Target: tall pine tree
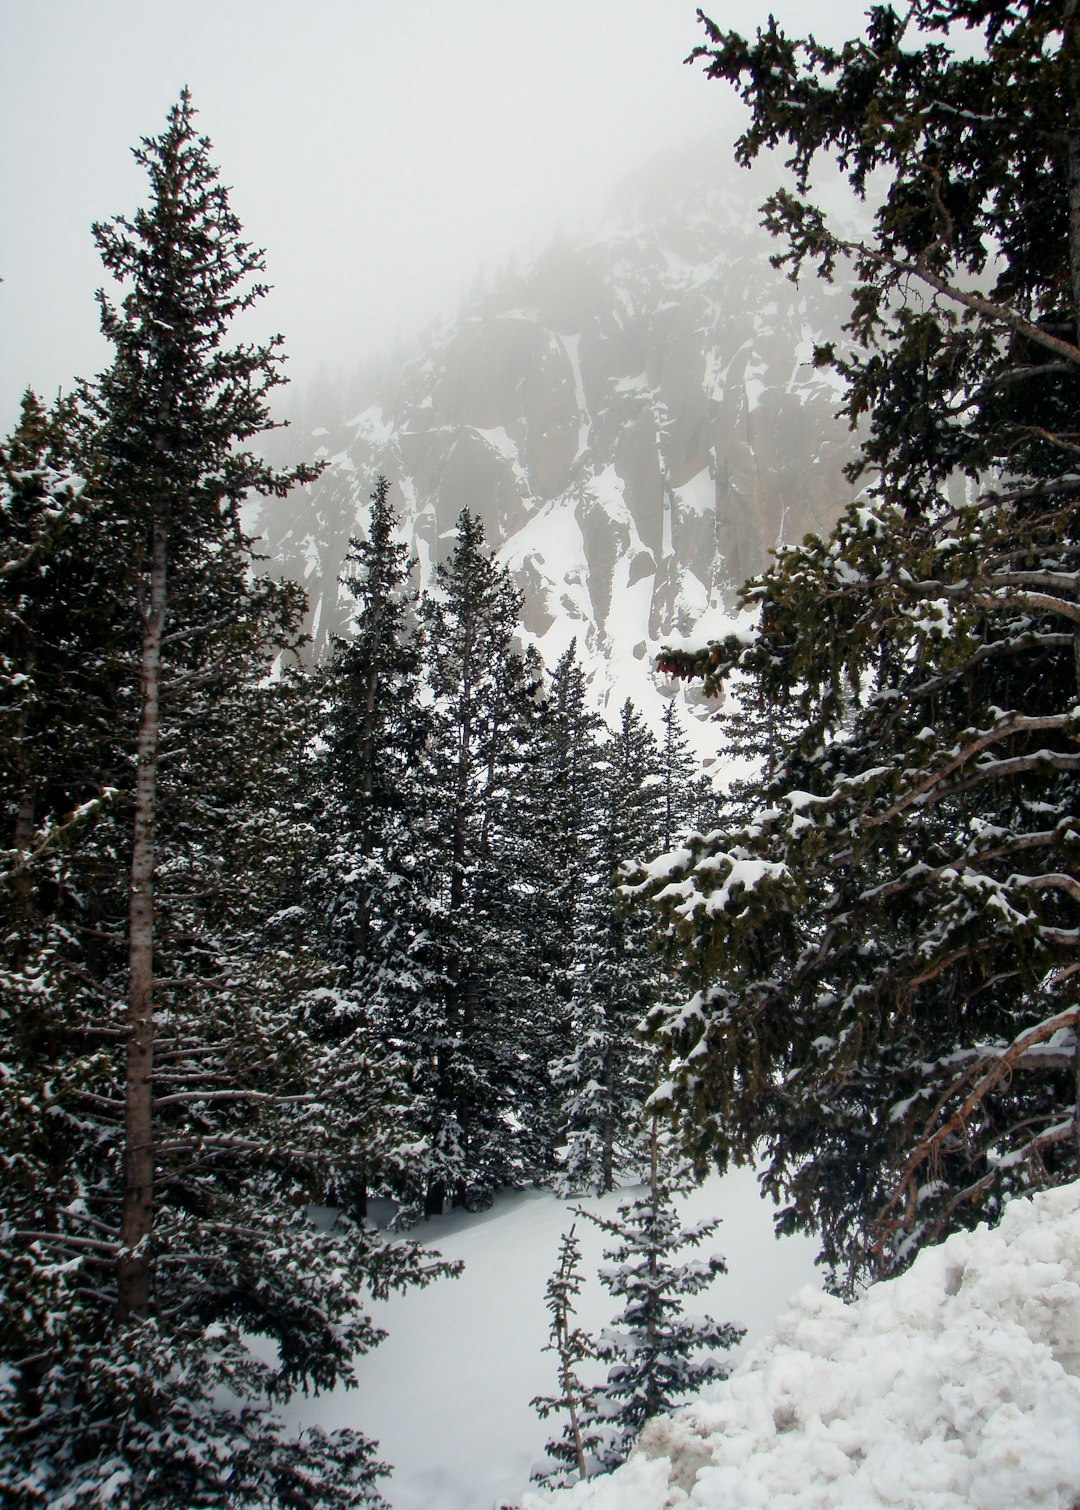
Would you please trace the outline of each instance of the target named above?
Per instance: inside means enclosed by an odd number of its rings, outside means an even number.
[[[438,1211],[448,1197],[457,1205],[486,1201],[499,1185],[518,1181],[529,1173],[521,1131],[537,1066],[529,1045],[537,1022],[522,961],[528,957],[519,817],[539,691],[539,667],[516,646],[521,599],[509,575],[486,547],[480,519],[463,509],[450,559],[437,565],[433,590],[422,605],[433,730],[428,748],[429,840],[437,869],[431,937],[443,982],[433,1003],[428,1045],[436,1088],[429,1138],[428,1211]]]
[[[424,1067],[423,1025],[437,980],[425,956],[431,866],[425,861],[422,770],[431,717],[421,698],[422,654],[411,577],[415,563],[399,539],[388,479],[380,477],[372,495],[366,537],[351,540],[342,582],[355,604],[350,635],[335,640],[321,695],[320,739],[309,772],[319,803],[318,841],[308,894],[321,910],[325,952],[331,968],[328,981],[307,994],[308,1021],[319,1039],[335,1046],[337,1119],[354,1118],[366,1165],[342,1173],[338,1198],[362,1211],[369,1189],[395,1195],[411,1210],[417,1198],[414,1148],[428,1119],[425,1108],[432,1091]]]
[[[663,988],[664,967],[655,946],[649,917],[640,909],[631,913],[617,895],[616,882],[623,864],[656,851],[663,837],[667,794],[656,740],[628,699],[617,730],[610,731],[602,747],[604,760],[599,817],[591,852],[571,1010],[571,1049],[551,1071],[562,1094],[566,1143],[563,1182],[568,1190],[602,1193],[614,1189],[623,1175],[638,1176],[646,1164],[643,1107],[652,1081],[651,1055],[638,1031],[648,1011],[655,1006]]]
[[[307,472],[275,473],[243,446],[269,426],[266,397],[280,379],[275,346],[226,345],[231,320],[260,298],[261,255],[245,244],[185,92],[162,133],[135,151],[149,178],[149,203],[133,217],[94,228],[105,265],[126,288],[119,307],[101,296],[103,329],[116,350],[112,368],[83,392],[80,452],[101,507],[67,511],[111,620],[106,689],[118,710],[102,743],[102,698],[79,696],[66,711],[66,738],[86,745],[101,773],[120,772],[118,795],[70,857],[50,832],[44,845],[64,874],[38,906],[52,909],[46,947],[24,956],[8,981],[16,998],[34,992],[50,1011],[30,1043],[16,1013],[4,1017],[5,1044],[41,1110],[45,1134],[28,1143],[24,1118],[6,1144],[4,1370],[0,1387],[0,1485],[14,1503],[158,1505],[352,1504],[378,1501],[373,1445],[356,1432],[290,1438],[268,1406],[296,1389],[352,1380],[352,1357],[380,1336],[357,1306],[357,1291],[422,1280],[439,1267],[413,1250],[386,1246],[360,1225],[322,1235],[306,1217],[336,1151],[323,1064],[292,1012],[304,960],[274,937],[295,866],[296,828],[285,777],[295,725],[289,680],[269,673],[298,641],[300,593],[259,576],[239,512],[250,491],[282,491]],[[87,651],[100,652],[98,617],[74,618]],[[49,583],[37,582],[36,622],[45,630]],[[48,1136],[64,1141],[64,1168],[50,1160]],[[253,1333],[271,1339],[269,1357],[251,1349]]]

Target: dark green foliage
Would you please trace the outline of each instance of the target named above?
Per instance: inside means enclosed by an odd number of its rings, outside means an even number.
[[[414,563],[395,535],[397,525],[386,478],[380,478],[372,495],[366,539],[352,539],[342,581],[355,603],[350,637],[337,640],[321,688],[320,741],[305,773],[318,809],[312,867],[305,887],[330,968],[325,982],[305,994],[306,1019],[319,1040],[334,1047],[336,1124],[353,1126],[352,1146],[362,1146],[364,1166],[340,1172],[336,1198],[361,1214],[369,1192],[396,1195],[408,1214],[423,1197],[424,1183],[416,1154],[428,1116],[428,1047],[424,1041],[426,1005],[438,983],[426,949],[431,869],[423,854],[426,800],[421,775],[431,716],[421,702],[421,646],[410,579]]]
[[[378,1502],[373,1445],[356,1432],[288,1437],[270,1407],[294,1391],[352,1382],[352,1357],[380,1339],[356,1296],[429,1279],[445,1267],[413,1247],[387,1244],[358,1222],[319,1232],[308,1209],[350,1155],[333,1117],[333,1057],[298,1024],[295,1004],[321,970],[295,921],[306,824],[297,802],[295,751],[311,733],[296,679],[283,664],[299,641],[300,590],[261,577],[239,513],[249,491],[281,491],[310,470],[275,473],[243,446],[269,427],[265,398],[279,380],[275,346],[227,345],[230,320],[259,297],[260,256],[243,242],[185,94],[162,132],[135,153],[151,181],[148,208],[95,231],[106,266],[126,284],[119,308],[102,297],[103,325],[116,361],[73,409],[47,419],[32,402],[4,460],[2,507],[14,528],[2,595],[5,797],[15,836],[0,895],[8,954],[0,984],[0,1145],[5,1266],[0,1289],[0,1499],[42,1505],[342,1505]],[[127,1011],[133,812],[148,812],[153,865],[152,1068],[132,1077],[133,1015]],[[153,1182],[143,1240],[125,1246],[132,1084],[149,1099]],[[161,610],[155,743],[135,742],[148,725],[148,625]],[[143,1300],[125,1298],[126,1274],[146,1278]],[[158,779],[148,800],[143,776],[152,762]]]
[[[609,733],[600,750],[603,760],[597,794],[600,803],[586,852],[590,866],[580,907],[571,1011],[571,1049],[551,1072],[562,1094],[567,1143],[563,1159],[562,1183],[570,1191],[611,1191],[622,1175],[639,1174],[644,1164],[643,1105],[652,1081],[652,1057],[638,1031],[646,1015],[662,998],[666,980],[664,965],[655,948],[648,917],[641,909],[631,912],[621,905],[614,886],[620,866],[655,851],[663,838],[669,794],[656,741],[629,700],[623,707],[618,730]]]
[[[699,1294],[727,1267],[721,1257],[680,1259],[679,1255],[709,1239],[720,1225],[719,1218],[684,1227],[679,1220],[676,1202],[694,1183],[663,1143],[654,1117],[649,1132],[649,1170],[645,1194],[622,1201],[613,1219],[579,1209],[579,1213],[614,1239],[603,1255],[611,1264],[600,1269],[600,1279],[612,1294],[623,1301],[623,1310],[595,1340],[568,1325],[579,1283],[573,1231],[563,1239],[559,1267],[548,1286],[549,1308],[553,1313],[552,1345],[560,1355],[560,1397],[534,1402],[545,1416],[557,1408],[567,1409],[571,1420],[561,1439],[548,1444],[547,1453],[561,1466],[542,1475],[545,1482],[563,1483],[617,1467],[627,1457],[646,1421],[679,1405],[708,1382],[726,1377],[728,1369],[717,1356],[740,1342],[744,1329],[705,1316],[684,1314],[684,1298]],[[595,1360],[609,1364],[606,1381],[585,1389],[577,1375],[579,1365]]]
[[[113,800],[125,772],[116,752],[116,722],[125,716],[120,688],[125,650],[105,583],[116,570],[116,557],[108,542],[112,520],[93,478],[91,457],[78,457],[77,410],[71,401],[60,401],[51,413],[28,391],[18,427],[0,451],[0,535],[4,543],[0,575],[0,771],[2,778],[5,869],[10,865],[22,921],[20,939],[12,944],[16,958],[26,958],[38,913],[71,915],[65,906],[62,858],[73,842]],[[72,708],[77,708],[78,738],[72,738]]]
[[[658,749],[662,804],[662,821],[659,842],[662,849],[670,848],[680,834],[687,829],[698,829],[710,827],[715,808],[709,779],[700,772],[690,752],[687,737],[679,719],[676,700],[672,698],[666,705],[662,717],[662,734]]]
[[[536,982],[544,984],[545,996],[539,1012],[536,1052],[546,1068],[533,1118],[537,1145],[534,1156],[545,1181],[553,1176],[567,1119],[558,1069],[573,1048],[585,950],[593,920],[591,902],[598,880],[597,857],[605,778],[604,727],[600,716],[589,706],[584,672],[577,658],[576,642],[572,642],[552,672],[530,755],[528,783],[520,816],[530,842],[533,889],[529,902],[532,961],[527,964]]]
[[[615,1240],[603,1254],[612,1264],[599,1270],[604,1285],[625,1303],[622,1311],[597,1338],[573,1326],[574,1304],[581,1289],[580,1248],[573,1226],[562,1238],[557,1268],[547,1285],[547,1305],[552,1317],[548,1349],[558,1356],[559,1395],[531,1401],[544,1419],[559,1411],[569,1418],[561,1436],[546,1443],[547,1465],[533,1476],[550,1487],[567,1486],[595,1473],[609,1471],[625,1460],[647,1420],[675,1408],[708,1382],[726,1377],[728,1369],[716,1355],[736,1346],[744,1329],[706,1317],[684,1315],[684,1297],[697,1295],[727,1269],[721,1257],[681,1260],[677,1256],[709,1239],[720,1225],[719,1218],[683,1228],[675,1204],[692,1186],[692,1181],[664,1147],[654,1118],[649,1133],[649,1170],[646,1194],[623,1201],[612,1219],[574,1208]],[[605,1381],[600,1381],[595,1364],[610,1364]]]
[[[437,565],[433,590],[422,604],[432,719],[425,771],[428,852],[433,878],[430,938],[440,983],[432,1002],[426,1045],[432,1079],[431,1120],[426,1133],[429,1212],[439,1211],[446,1198],[459,1205],[484,1204],[500,1185],[517,1182],[533,1174],[521,1131],[546,1067],[537,1062],[533,1040],[538,1024],[528,936],[532,854],[520,821],[530,748],[539,707],[539,668],[534,657],[522,655],[515,644],[521,600],[509,576],[486,547],[480,519],[463,509],[451,558]]]
[[[559,1395],[535,1398],[529,1403],[545,1421],[558,1412],[566,1412],[569,1419],[562,1436],[546,1443],[547,1458],[555,1465],[533,1473],[533,1478],[551,1487],[564,1487],[590,1475],[590,1463],[602,1441],[595,1424],[596,1389],[582,1380],[579,1373],[580,1367],[599,1358],[596,1342],[574,1323],[575,1305],[583,1283],[580,1246],[574,1225],[561,1238],[557,1265],[546,1286],[546,1305],[551,1317],[549,1340],[545,1350],[557,1354]]]
[[[828,1262],[852,1272],[901,1266],[924,1240],[998,1211],[1008,1193],[1077,1175],[1075,952],[1080,929],[1075,847],[1078,581],[1076,485],[1080,247],[1073,207],[1080,205],[1080,26],[1072,6],[917,2],[900,17],[888,6],[871,11],[866,35],[835,51],[786,38],[773,22],[753,44],[709,24],[709,74],[735,83],[753,112],[740,157],[782,140],[790,147],[798,183],[767,208],[792,270],[850,255],[858,277],[847,351],[818,353],[847,380],[846,412],[868,426],[860,464],[870,483],[828,542],[809,538],[745,591],[761,611],[758,633],[664,663],[714,683],[735,670],[749,678],[747,695],[781,730],[758,801],[721,836],[690,840],[660,873],[636,879],[657,901],[695,997],[660,1030],[677,1055],[673,1107],[693,1120],[696,1152],[741,1157],[766,1148],[766,1183],[785,1204],[783,1226],[817,1228]],[[884,198],[863,241],[837,236],[807,196],[816,153],[832,157],[858,193],[872,170],[885,170]],[[956,57],[945,27],[966,22],[982,34],[986,50]]]

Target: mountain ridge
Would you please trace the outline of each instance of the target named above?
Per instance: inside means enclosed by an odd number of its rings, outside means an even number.
[[[830,528],[852,490],[841,474],[856,447],[836,417],[836,378],[812,365],[814,343],[837,338],[847,303],[843,289],[811,280],[798,287],[769,265],[771,242],[756,223],[756,185],[731,180],[705,152],[698,158],[665,159],[627,180],[604,225],[588,240],[555,240],[523,272],[511,267],[473,295],[392,373],[374,400],[328,418],[310,438],[329,466],[300,505],[269,500],[257,520],[276,570],[302,579],[310,595],[313,653],[318,657],[348,620],[337,577],[350,534],[363,533],[368,496],[378,474],[389,477],[403,532],[417,555],[422,586],[449,545],[461,507],[480,514],[489,540],[525,595],[523,630],[550,666],[575,638],[599,704],[610,717],[628,694],[643,706],[657,699],[651,659],[665,639],[702,634],[733,611],[738,583],[764,568],[773,546]]]

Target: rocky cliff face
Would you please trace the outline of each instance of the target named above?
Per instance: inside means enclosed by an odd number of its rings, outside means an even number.
[[[350,533],[361,532],[375,475],[388,475],[425,579],[465,505],[481,514],[489,538],[526,593],[525,626],[551,664],[575,635],[601,692],[639,697],[658,645],[733,604],[736,585],[765,566],[771,547],[829,527],[851,492],[840,471],[853,452],[852,439],[834,418],[837,396],[832,377],[811,366],[812,343],[835,335],[847,303],[843,294],[808,277],[798,288],[769,266],[770,241],[757,227],[756,198],[713,164],[665,164],[629,184],[603,232],[586,244],[554,243],[527,271],[504,274],[404,363],[376,401],[342,421],[328,415],[312,441],[331,462],[302,507],[269,503],[260,522],[274,558],[308,585],[316,654],[344,621],[335,581]]]

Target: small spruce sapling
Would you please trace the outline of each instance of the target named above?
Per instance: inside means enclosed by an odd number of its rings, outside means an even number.
[[[624,1299],[624,1308],[597,1340],[596,1355],[610,1364],[606,1384],[596,1393],[596,1414],[589,1426],[605,1423],[606,1437],[595,1447],[600,1467],[607,1472],[625,1460],[646,1421],[677,1406],[706,1383],[727,1377],[728,1367],[714,1355],[738,1344],[745,1332],[738,1326],[684,1313],[684,1298],[698,1294],[727,1269],[722,1256],[678,1261],[678,1255],[688,1247],[696,1248],[716,1231],[720,1218],[707,1219],[687,1227],[680,1223],[675,1201],[692,1187],[685,1165],[675,1161],[663,1143],[654,1115],[650,1134],[650,1176],[645,1195],[622,1202],[611,1220],[581,1209],[581,1213],[615,1240],[603,1253],[610,1265],[599,1270],[602,1282],[614,1296]]]

